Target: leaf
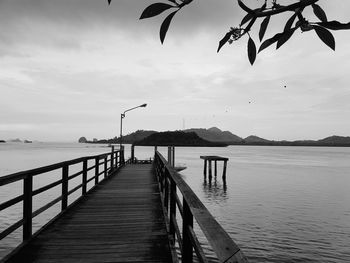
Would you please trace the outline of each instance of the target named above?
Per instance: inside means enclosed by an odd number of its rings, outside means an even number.
[[[259,38],[261,42],[266,32],[267,28],[268,25],[270,20],[270,16],[268,16],[262,21],[259,32]]]
[[[240,0],[238,0],[238,3],[241,8],[248,13],[253,14],[254,14],[254,11],[248,7]]]
[[[232,34],[232,32],[227,32],[229,33],[226,33],[224,37],[219,41],[219,45],[217,51],[218,53],[219,51],[223,45],[225,45],[230,38]]]
[[[160,14],[166,10],[174,7],[174,6],[169,4],[163,3],[155,3],[145,8],[145,9],[142,14],[141,13],[140,19],[143,19],[152,17],[156,16]]]
[[[254,64],[256,57],[257,52],[256,51],[256,46],[252,38],[250,37],[249,36],[248,45],[248,57],[251,64],[252,65]]]
[[[112,0],[108,0],[108,4],[110,5]]]
[[[294,32],[295,32],[296,28],[292,28],[294,29],[289,29],[288,31],[284,31],[280,37],[279,38],[277,42],[276,50],[277,49],[278,49],[290,39]]]
[[[283,33],[279,33],[277,34],[271,38],[264,41],[261,45],[258,52],[260,52],[268,47],[279,40],[282,37]]]
[[[253,18],[253,15],[251,13],[247,13],[249,14],[245,15],[240,24],[242,26],[243,25]]]
[[[162,45],[164,41],[164,40],[170,24],[172,19],[177,12],[179,10],[177,10],[168,15],[162,23],[160,29],[160,38]]]
[[[323,22],[315,23],[318,24],[320,26],[333,30],[346,30],[350,29],[350,22],[348,23],[341,23],[338,21],[332,20],[334,21]]]
[[[327,22],[328,19],[327,18],[326,14],[322,8],[318,5],[316,4],[312,4],[314,14],[323,22]]]
[[[291,28],[294,22],[297,15],[296,13],[290,17],[286,23],[285,28],[284,26],[284,31],[289,31]]]
[[[325,28],[318,26],[314,26],[314,29],[319,38],[328,46],[332,49],[335,50],[335,40],[331,32]]]

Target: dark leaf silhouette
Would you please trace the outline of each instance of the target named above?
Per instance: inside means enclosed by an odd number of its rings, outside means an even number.
[[[108,0],[108,4],[112,3],[111,2],[111,0]]]
[[[244,16],[240,24],[241,26],[248,22],[249,21],[253,18],[253,15],[249,13],[248,14]]]
[[[219,41],[219,45],[217,51],[218,52],[219,52],[222,46],[227,43],[227,42],[230,38],[232,33],[231,32],[227,32],[229,33],[226,33],[224,37]]]
[[[285,31],[289,31],[291,29],[297,15],[296,13],[290,17],[286,23],[284,30]]]
[[[143,19],[152,17],[156,16],[160,14],[166,10],[174,7],[174,6],[169,4],[163,3],[154,3],[147,7],[146,8],[143,12],[140,17],[140,19]]]
[[[278,38],[276,49],[278,49],[290,39],[294,32],[295,32],[296,28],[294,28],[287,31],[284,31],[279,39]]]
[[[268,47],[279,40],[282,37],[283,33],[279,33],[277,34],[271,38],[264,41],[261,45],[258,52],[260,52]]]
[[[322,8],[318,5],[316,4],[312,4],[314,14],[323,22],[327,22],[327,18],[326,14]]]
[[[256,46],[252,38],[250,37],[249,36],[248,45],[248,57],[251,64],[252,65],[254,64],[256,57]]]
[[[262,11],[266,9],[266,1],[261,8],[259,8],[252,10],[245,6],[245,7],[250,11],[246,13],[248,14],[244,16],[240,24],[241,26],[248,22],[249,21],[253,18],[255,17],[256,20],[255,14],[254,16],[255,12],[257,12]],[[242,4],[244,5],[243,2]]]
[[[254,11],[248,7],[240,0],[238,0],[238,3],[241,8],[248,13],[253,14],[254,14]]]
[[[341,23],[338,21],[332,20],[334,21],[323,22],[315,23],[317,24],[328,29],[335,30],[349,30],[350,28],[350,22],[348,23]]]
[[[335,40],[331,32],[329,31],[325,28],[318,26],[314,26],[314,29],[320,39],[328,46],[332,49],[335,50]]]
[[[266,32],[267,28],[268,25],[270,20],[270,16],[268,16],[262,21],[259,32],[259,38],[261,42]]]
[[[160,38],[162,45],[164,41],[164,40],[170,24],[172,19],[178,10],[175,11],[168,15],[162,23],[160,29]]]

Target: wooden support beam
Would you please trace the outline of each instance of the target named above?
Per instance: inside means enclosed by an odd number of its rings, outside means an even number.
[[[223,174],[222,176],[223,180],[226,180],[226,173],[227,161],[224,161]]]

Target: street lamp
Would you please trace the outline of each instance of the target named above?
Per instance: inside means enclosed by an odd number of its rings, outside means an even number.
[[[145,102],[144,104],[128,109],[122,113],[121,114],[120,129],[120,149],[122,149],[122,121],[125,116],[125,113],[129,111],[133,110],[137,108],[144,107],[148,106],[147,105]]]

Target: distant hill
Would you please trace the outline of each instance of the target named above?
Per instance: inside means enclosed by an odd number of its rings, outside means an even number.
[[[251,136],[246,137],[244,140],[245,143],[250,144],[255,144],[253,143],[260,144],[271,143],[271,141],[269,140],[264,139],[260,137],[253,135],[249,135]]]
[[[192,140],[197,140],[196,145],[206,144],[209,142],[219,143],[219,145],[259,145],[282,146],[337,146],[350,147],[350,137],[336,136],[332,136],[319,140],[314,140],[278,141],[269,140],[253,135],[249,136],[244,139],[228,131],[223,131],[216,127],[213,127],[209,129],[197,128],[193,128],[181,131],[179,132],[188,133],[195,133],[199,138],[205,140],[201,142],[197,139]],[[133,144],[136,142],[141,142],[148,137],[159,132],[151,130],[137,130],[137,131],[124,136],[123,137],[123,143],[129,144]],[[92,141],[87,141],[90,143],[119,143],[121,138],[114,138],[112,139],[108,139]],[[163,143],[166,135],[173,136],[174,131],[170,131],[168,132],[160,133],[161,138],[159,143]],[[183,134],[179,138],[186,144],[190,142],[190,138],[185,138]],[[157,142],[153,137],[154,143]]]
[[[125,144],[132,144],[137,141],[139,141],[147,137],[152,134],[156,133],[156,131],[148,130],[136,130],[138,131],[123,136],[122,141]],[[116,137],[112,139],[105,139],[90,141],[86,141],[89,143],[99,143],[103,144],[104,143],[108,143],[115,144],[120,143],[120,137]]]
[[[228,145],[223,143],[217,142],[212,142],[205,140],[201,138],[194,132],[173,131],[173,132],[170,131],[166,132],[160,132],[154,133],[147,137],[141,140],[134,143],[134,145],[149,146],[189,146],[196,147],[200,146],[201,147],[222,147]]]
[[[242,142],[243,140],[242,138],[228,131],[223,131],[216,127],[213,127],[208,129],[198,128],[194,128],[183,130],[185,132],[194,132],[200,137],[206,140],[216,142],[220,142],[228,144],[236,144]]]
[[[8,142],[23,142],[18,138],[14,139],[9,139]]]
[[[151,130],[145,131],[147,130],[137,130],[136,132],[129,134],[125,136],[123,136],[123,140],[122,138],[123,143],[132,144],[138,141],[140,141],[149,136],[158,132]],[[119,138],[117,140],[119,143]]]
[[[350,137],[338,136],[334,136],[327,137],[323,139],[316,141],[319,143],[329,146],[350,146]]]

